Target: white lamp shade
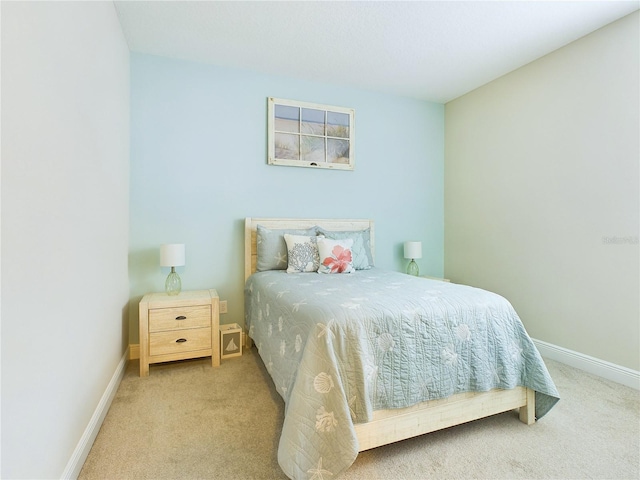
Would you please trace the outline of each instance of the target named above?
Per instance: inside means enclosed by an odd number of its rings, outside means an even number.
[[[161,246],[160,253],[160,265],[166,267],[185,266],[185,244],[166,244]]]
[[[409,241],[404,243],[404,258],[409,259],[418,259],[422,257],[422,246],[421,242],[417,241]]]

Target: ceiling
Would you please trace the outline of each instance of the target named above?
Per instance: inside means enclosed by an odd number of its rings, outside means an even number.
[[[526,64],[638,9],[640,0],[606,1],[529,1],[138,1],[115,1],[123,31],[131,51],[322,82],[445,103]]]

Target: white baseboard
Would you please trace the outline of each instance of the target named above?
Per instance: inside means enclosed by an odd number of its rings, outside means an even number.
[[[538,340],[532,339],[542,356],[579,369],[615,382],[640,390],[640,372],[577,352],[571,350]]]
[[[129,355],[129,349],[127,348],[116,369],[95,411],[80,440],[67,464],[67,465],[61,477],[63,479],[76,479],[80,472],[89,453],[102,424],[124,375]]]

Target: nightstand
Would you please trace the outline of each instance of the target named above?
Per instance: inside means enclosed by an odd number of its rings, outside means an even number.
[[[151,293],[144,296],[139,304],[140,362],[140,376],[149,376],[149,364],[209,356],[212,356],[212,367],[220,366],[219,325],[219,298],[216,290],[184,291],[172,297],[164,293]]]
[[[448,279],[438,277],[434,277],[423,275],[422,274],[421,278],[426,278],[428,279],[441,281],[446,282],[450,282],[450,280]]]

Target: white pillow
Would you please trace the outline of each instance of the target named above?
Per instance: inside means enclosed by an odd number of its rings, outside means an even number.
[[[319,257],[316,236],[309,236],[284,234],[284,238],[287,246],[288,264],[287,273],[310,272],[317,272],[319,264]]]
[[[353,239],[344,239],[336,240],[323,237],[317,237],[317,244],[319,252],[319,262],[318,273],[332,274],[337,273],[351,273],[355,271],[353,264],[353,252],[352,254]]]

